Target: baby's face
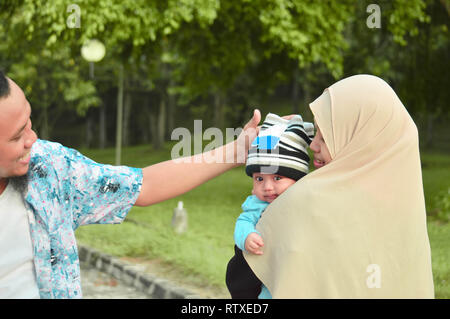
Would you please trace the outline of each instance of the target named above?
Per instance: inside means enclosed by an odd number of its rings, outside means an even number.
[[[270,203],[274,200],[281,194],[289,187],[295,183],[296,181],[290,178],[275,174],[271,174],[253,173],[253,189],[252,194],[256,195],[260,200],[265,201]]]

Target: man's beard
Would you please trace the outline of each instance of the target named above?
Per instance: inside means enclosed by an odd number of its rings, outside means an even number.
[[[29,174],[26,174],[22,176],[9,177],[9,181],[15,190],[19,191],[21,193],[25,193],[25,192],[27,189],[29,180],[28,175]]]

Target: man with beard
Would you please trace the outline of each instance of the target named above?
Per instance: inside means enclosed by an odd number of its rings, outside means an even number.
[[[210,152],[192,156],[190,161],[177,162],[170,160],[143,168],[137,168],[99,164],[85,157],[77,151],[53,142],[39,140],[32,128],[31,117],[31,107],[23,92],[17,84],[0,71],[0,298],[82,298],[78,252],[74,232],[78,226],[95,223],[121,223],[133,205],[146,206],[178,196],[221,174],[230,169],[244,163],[250,143],[257,135],[261,114],[257,111],[236,140]],[[224,158],[212,163],[206,159],[215,158],[222,153]]]

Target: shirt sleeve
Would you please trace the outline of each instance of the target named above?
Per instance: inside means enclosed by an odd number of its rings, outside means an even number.
[[[266,206],[259,203],[254,203],[254,195],[248,197],[242,206],[243,211],[237,219],[235,227],[234,235],[234,239],[237,246],[243,251],[245,251],[245,241],[248,235],[253,232],[260,234],[255,227],[260,218],[263,211]]]
[[[60,183],[62,189],[61,194],[68,203],[72,212],[74,229],[82,225],[98,223],[105,224],[121,223],[138,198],[141,188],[143,177],[142,169],[123,166],[116,166],[101,164],[95,162],[73,149],[63,147],[64,167],[66,170],[64,178]]]

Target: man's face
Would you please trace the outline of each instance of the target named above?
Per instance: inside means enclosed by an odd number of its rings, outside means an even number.
[[[31,107],[23,92],[12,80],[8,79],[10,86],[10,94],[6,97],[0,98],[0,181],[3,179],[18,176],[22,176],[27,173],[29,165],[31,147],[37,139],[36,133],[32,130],[32,126],[30,117],[31,113]]]

